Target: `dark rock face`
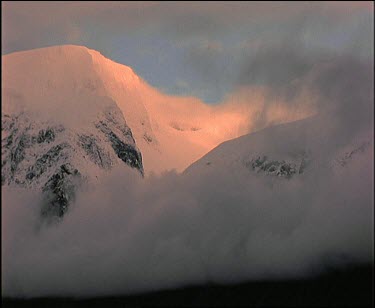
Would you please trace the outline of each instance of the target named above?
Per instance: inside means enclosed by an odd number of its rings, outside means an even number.
[[[41,211],[42,216],[47,217],[55,216],[62,217],[66,212],[68,208],[69,203],[73,202],[75,197],[77,185],[79,185],[82,179],[82,177],[78,170],[74,168],[69,164],[64,164],[60,166],[59,171],[52,176],[43,187],[43,192],[45,196],[46,202]]]
[[[298,167],[296,163],[290,162],[273,160],[269,160],[267,156],[263,156],[262,158],[260,157],[251,160],[245,163],[246,166],[252,168],[250,169],[258,173],[263,173],[287,178],[288,179],[297,173],[302,174],[306,165],[306,161],[303,157]]]
[[[20,163],[24,158],[25,152],[25,147],[27,147],[27,137],[24,135],[22,135],[18,142],[13,149],[12,149],[10,154],[11,158],[11,171],[12,175],[14,174],[17,169],[17,168]],[[13,143],[12,141],[10,145]]]
[[[112,132],[110,132],[108,136],[111,142],[113,148],[119,158],[124,162],[133,168],[139,169],[142,174],[143,174],[143,170],[141,153],[135,150],[134,147],[128,145],[121,141],[117,136],[117,135]]]
[[[91,160],[93,162],[98,165],[102,168],[105,169],[109,169],[111,166],[111,161],[108,153],[103,150],[98,144],[98,143],[97,139],[93,136],[84,135],[80,135],[79,138],[79,144],[85,151]]]
[[[143,171],[142,156],[136,145],[130,129],[126,124],[121,111],[117,107],[117,106],[104,109],[104,113],[98,114],[100,121],[94,121],[83,132],[78,129],[67,129],[61,125],[54,125],[50,123],[32,121],[25,113],[9,115],[2,113],[2,132],[5,136],[2,140],[2,185],[18,185],[28,188],[34,188],[42,191],[45,201],[41,211],[42,217],[62,217],[74,200],[77,190],[83,182],[87,180],[91,171],[83,170],[84,166],[108,170],[120,162],[138,170],[143,177]]]
[[[105,113],[105,120],[100,121],[96,124],[96,128],[100,130],[105,136],[108,141],[110,141],[112,147],[117,156],[125,163],[131,167],[136,169],[143,175],[144,173],[142,160],[142,156],[140,152],[137,148],[131,131],[129,127],[125,125],[123,120],[119,118],[118,114],[110,110]]]
[[[145,133],[143,136],[143,138],[146,142],[151,143],[153,142],[153,138],[147,134]]]
[[[60,217],[66,212],[68,205],[74,198],[75,191],[80,182],[75,179],[81,177],[80,173],[69,164],[62,164],[70,158],[71,146],[66,142],[56,143],[56,137],[65,129],[61,126],[51,127],[44,129],[36,130],[38,124],[32,121],[22,113],[16,116],[3,115],[3,123],[7,124],[2,127],[2,131],[9,134],[2,141],[2,185],[7,184],[15,184],[27,187],[34,187],[39,188],[40,186],[46,201],[41,211],[42,216],[53,216]]]
[[[364,142],[358,147],[349,152],[345,153],[345,155],[337,159],[336,160],[337,163],[344,167],[345,166],[353,159],[353,157],[361,153],[365,152],[368,147],[370,146],[370,142]]]
[[[37,159],[35,164],[29,168],[29,172],[25,175],[27,180],[31,180],[35,177],[37,178],[41,176],[43,173],[47,171],[47,169],[52,167],[60,160],[63,155],[63,149],[71,147],[67,143],[63,143],[52,147],[49,151]]]
[[[49,128],[45,130],[40,130],[37,138],[37,142],[40,143],[46,142],[49,143],[54,141],[55,139],[55,134],[53,129]]]

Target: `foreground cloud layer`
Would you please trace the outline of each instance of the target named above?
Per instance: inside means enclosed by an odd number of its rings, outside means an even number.
[[[340,174],[334,174],[321,168],[304,178],[277,181],[271,186],[268,178],[259,179],[244,168],[228,175],[228,170],[218,168],[217,172],[202,177],[180,176],[171,172],[159,178],[141,179],[138,175],[127,170],[119,170],[107,178],[95,189],[81,193],[69,214],[59,224],[47,226],[41,224],[39,214],[41,200],[30,192],[3,188],[2,231],[3,261],[3,296],[34,296],[57,295],[92,296],[134,292],[199,283],[216,282],[234,282],[246,279],[262,279],[294,277],[319,273],[326,266],[340,265],[353,262],[370,262],[372,258],[372,169],[368,164],[374,154],[370,152],[362,159],[351,164]]]
[[[229,109],[240,106],[251,116],[248,131],[254,131],[273,124],[295,119],[290,111],[307,106],[319,114],[312,123],[311,130],[324,146],[314,148],[314,153],[325,162],[333,160],[359,136],[365,135],[370,143],[369,150],[346,166],[334,171],[323,163],[307,174],[287,180],[256,176],[247,169],[212,168],[211,172],[178,174],[171,172],[160,176],[143,179],[127,169],[120,169],[104,178],[97,187],[85,187],[61,223],[46,225],[40,221],[39,213],[42,200],[37,193],[3,186],[2,209],[2,290],[4,296],[31,296],[56,295],[93,296],[135,292],[207,282],[233,282],[245,279],[265,279],[316,274],[327,266],[338,266],[353,262],[371,262],[373,258],[373,172],[373,59],[372,38],[363,46],[373,28],[367,25],[374,18],[368,11],[373,4],[353,4],[353,8],[329,5],[322,11],[321,6],[308,8],[287,5],[278,11],[278,18],[287,20],[296,11],[306,13],[298,16],[310,16],[311,12],[320,11],[325,26],[330,19],[336,25],[327,37],[323,35],[328,27],[323,27],[317,40],[308,41],[314,46],[314,52],[301,48],[298,40],[288,39],[301,24],[292,22],[275,43],[270,43],[279,33],[271,31],[265,43],[251,39],[241,45],[241,52],[255,51],[255,57],[243,57],[234,73],[217,79],[217,85],[234,84],[235,91],[225,97],[223,106]],[[229,31],[235,15],[242,25],[248,14],[239,3],[231,13],[222,5],[213,10],[203,5],[176,8],[178,19],[184,26],[178,27],[169,19],[164,23],[164,10],[158,5],[142,11],[135,3],[128,12],[149,12],[148,25],[138,25],[136,16],[126,19],[126,27],[136,33],[151,29],[153,25],[179,40],[191,39],[193,46],[188,63],[199,63],[206,81],[218,74],[215,57],[226,49],[218,43],[195,37],[201,30],[212,38],[219,32]],[[112,18],[108,26],[113,30],[122,25],[122,14],[114,15],[120,4],[113,3],[104,11],[78,3],[68,5],[61,15],[75,17],[77,27],[70,30],[60,26],[64,18],[54,23],[70,38],[80,41],[83,20],[90,24],[91,13]],[[27,13],[19,3],[6,18],[9,32],[14,20],[23,21],[18,27],[23,30],[36,17],[37,5]],[[36,37],[30,36],[30,41],[24,40],[22,31],[16,32],[6,44],[9,50],[38,47],[45,42],[35,41]],[[360,31],[362,23],[345,18],[347,10],[365,17],[366,32]],[[262,138],[262,148],[275,148],[280,141],[264,134]],[[252,13],[269,21],[275,16],[260,5]],[[53,15],[44,13],[37,26],[49,29]],[[353,31],[332,41],[339,31],[339,24]],[[298,38],[311,36],[314,30],[296,34]],[[292,146],[292,141],[284,135],[284,147]],[[52,3],[49,7],[53,12],[59,5]],[[319,24],[313,18],[311,30]],[[328,43],[335,52],[326,52]],[[197,8],[208,14],[197,15]],[[25,18],[14,19],[20,13]],[[257,34],[263,28],[258,23]],[[356,35],[359,41],[351,41]]]

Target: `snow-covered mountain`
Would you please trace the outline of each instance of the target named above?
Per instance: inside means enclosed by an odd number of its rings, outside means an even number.
[[[160,173],[169,169],[183,170],[197,160],[184,174],[208,172],[217,166],[230,172],[241,169],[256,173],[277,175],[288,178],[304,173],[313,164],[330,164],[335,161],[350,160],[364,149],[371,138],[360,138],[354,142],[342,142],[333,147],[326,145],[335,138],[324,139],[311,119],[271,128],[230,141],[222,142],[243,135],[249,131],[250,110],[255,106],[229,105],[222,104],[210,106],[193,97],[177,97],[163,94],[138,77],[131,68],[111,61],[96,51],[81,46],[65,45],[13,53],[2,57],[2,184],[32,187],[49,193],[58,215],[62,215],[78,184],[83,181],[92,182],[100,181],[101,174],[108,172],[118,164],[127,165],[138,170],[141,174]],[[282,121],[287,121],[304,115],[297,110],[296,114],[292,113]],[[281,122],[279,114],[285,114],[276,108],[277,122]],[[336,150],[348,147],[341,157]],[[215,147],[219,146],[201,159],[201,157]]]
[[[153,88],[136,75],[132,69],[107,59],[98,52],[81,46],[64,45],[13,53],[2,57],[2,99],[2,184],[10,185],[14,184],[49,191],[54,191],[52,199],[59,204],[56,211],[61,215],[65,210],[66,205],[73,195],[75,182],[100,180],[100,174],[112,169],[116,164],[124,162],[142,173],[159,172],[170,169],[182,170],[222,141],[240,135],[246,116],[239,117],[240,111],[224,111],[220,108],[212,107],[194,98],[175,97],[166,95]]]
[[[2,185],[18,185],[43,191],[47,200],[43,213],[62,217],[81,182],[97,182],[103,173],[107,173],[119,164],[129,166],[138,170],[140,174],[144,173],[141,153],[136,144],[132,132],[124,118],[123,113],[115,102],[108,96],[100,95],[93,90],[96,78],[94,72],[86,69],[79,70],[89,59],[84,48],[54,48],[23,53],[18,53],[3,57],[2,112]]]
[[[251,95],[255,95],[253,104],[248,104],[248,92],[241,93],[238,98],[229,96],[222,104],[208,105],[196,98],[167,95],[149,85],[137,75],[130,67],[111,61],[98,52],[82,46],[62,45],[14,53],[2,56],[3,70],[3,80],[2,93],[9,99],[20,101],[28,109],[31,104],[37,106],[49,116],[53,116],[49,109],[53,107],[60,117],[66,114],[70,118],[73,114],[65,110],[66,103],[59,104],[59,108],[54,105],[63,99],[74,103],[74,114],[78,117],[91,111],[77,99],[83,95],[106,97],[114,101],[121,111],[133,134],[135,140],[142,153],[145,174],[158,173],[171,169],[182,171],[191,164],[220,143],[244,135],[253,129],[253,125],[256,121],[255,117],[259,115],[271,122],[283,122],[305,117],[307,112],[304,108],[287,111],[281,103],[268,110],[266,115],[262,113],[265,101],[255,89],[251,90]]]
[[[2,116],[2,184],[12,185],[17,184],[24,187],[40,189],[45,193],[47,200],[46,207],[42,210],[46,214],[61,216],[65,213],[70,202],[74,198],[75,192],[82,181],[96,181],[104,172],[108,172],[118,164],[125,164],[136,169],[143,175],[142,155],[136,145],[130,129],[126,123],[121,112],[114,102],[108,99],[87,96],[85,101],[81,96],[78,101],[90,102],[96,110],[90,117],[81,119],[73,116],[68,122],[63,119],[51,118],[46,117],[41,119],[32,111],[20,110],[16,112],[3,111]],[[74,110],[67,108],[66,113],[74,112]]]
[[[373,139],[371,130],[362,129],[346,139],[339,138],[340,131],[331,131],[324,129],[325,122],[328,117],[314,116],[309,118],[289,123],[273,126],[257,132],[224,142],[187,168],[184,172],[185,175],[196,177],[215,172],[219,169],[229,175],[238,172],[244,172],[261,177],[268,176],[287,179],[313,173],[330,170],[334,173],[339,171],[354,161],[360,164],[369,165],[373,154]]]
[[[243,104],[230,102],[217,105],[208,105],[196,98],[166,95],[149,85],[137,75],[130,67],[116,63],[106,58],[98,52],[81,46],[65,45],[12,53],[2,57],[3,67],[3,80],[2,93],[6,97],[5,104],[10,100],[17,101],[17,105],[23,105],[26,110],[32,105],[41,107],[38,112],[53,116],[55,111],[61,117],[65,116],[67,121],[72,117],[80,118],[93,111],[90,103],[82,104],[82,96],[105,97],[114,101],[123,114],[127,124],[130,128],[136,143],[142,153],[145,174],[162,172],[169,169],[183,170],[213,148],[222,142],[248,133],[251,126],[251,115],[258,114],[264,103],[261,98],[257,98],[257,104]],[[279,122],[304,117],[304,111],[289,112],[289,118],[284,115],[283,119],[279,120],[282,106],[276,106],[269,116]],[[73,109],[69,111],[65,108],[71,104]]]

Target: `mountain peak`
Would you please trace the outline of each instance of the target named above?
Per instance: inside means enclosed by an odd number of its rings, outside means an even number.
[[[2,184],[32,187],[43,191],[48,199],[48,208],[42,210],[55,216],[62,216],[73,199],[76,190],[80,183],[93,181],[116,166],[126,165],[136,169],[143,175],[142,155],[137,146],[131,129],[125,119],[123,111],[119,108],[116,96],[111,94],[110,89],[115,83],[107,66],[112,63],[99,53],[82,46],[64,45],[21,52],[3,56],[2,113]],[[128,69],[121,70],[129,75]]]
[[[102,108],[117,105],[131,130],[144,158],[145,171],[160,173],[166,170],[175,169],[181,171],[221,142],[238,136],[247,131],[248,115],[241,109],[223,106],[212,106],[205,104],[197,98],[173,96],[162,93],[145,82],[128,66],[114,62],[97,51],[83,46],[71,45],[61,45],[13,53],[2,57],[3,70],[2,75],[3,79],[2,90],[3,102],[2,111],[10,114],[25,111],[34,113],[38,119],[62,123],[65,127],[77,128],[89,125]]]
[[[121,74],[132,75],[132,79],[140,81],[140,79],[136,74],[132,68],[123,64],[117,63],[107,58],[101,52],[79,45],[58,45],[56,46],[52,46],[7,54],[2,56],[2,60],[5,66],[13,65],[22,66],[24,71],[34,68],[42,69],[46,66],[51,71],[55,71],[59,70],[59,74],[63,70],[71,70],[73,65],[75,74],[76,73],[82,72],[96,65],[96,70],[101,72],[105,71],[102,66],[110,67],[106,69],[114,69],[115,72],[121,72]]]

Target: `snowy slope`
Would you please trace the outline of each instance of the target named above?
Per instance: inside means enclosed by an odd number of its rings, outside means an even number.
[[[374,194],[373,189],[374,148],[373,127],[372,123],[361,123],[359,128],[348,133],[347,127],[354,128],[353,123],[344,122],[336,123],[334,115],[326,114],[294,122],[275,126],[222,143],[184,171],[181,176],[184,185],[197,200],[196,203],[203,208],[201,215],[209,218],[203,220],[208,234],[212,230],[212,237],[221,232],[227,241],[221,239],[216,249],[229,246],[235,253],[234,264],[240,259],[242,246],[247,248],[245,260],[257,271],[267,262],[265,272],[278,273],[286,264],[290,265],[294,272],[303,264],[347,264],[372,260]],[[206,222],[212,220],[212,225]]]
[[[94,183],[99,180],[102,173],[108,172],[117,165],[124,164],[136,169],[143,175],[142,156],[135,144],[131,131],[124,120],[121,112],[114,103],[106,105],[104,100],[103,109],[90,120],[86,118],[85,127],[73,127],[72,121],[67,125],[62,121],[51,119],[37,120],[34,114],[25,111],[17,113],[2,113],[2,185],[18,185],[43,191],[49,201],[46,211],[58,216],[62,216],[73,198],[78,187],[83,181]]]
[[[46,211],[60,217],[65,212],[79,185],[83,182],[96,183],[102,174],[108,172],[118,165],[126,165],[136,169],[143,175],[142,157],[133,137],[132,132],[124,118],[122,112],[111,98],[104,96],[100,84],[93,71],[88,69],[91,65],[85,49],[81,48],[52,48],[50,49],[33,51],[31,56],[26,52],[3,57],[2,112],[2,185],[18,185],[43,191],[48,201]],[[98,91],[93,90],[97,85]]]
[[[263,130],[224,142],[187,168],[184,172],[185,175],[194,176],[212,173],[219,169],[223,172],[228,172],[228,175],[238,172],[245,172],[258,176],[274,176],[287,179],[304,175],[310,172],[317,172],[329,170],[336,172],[356,160],[364,164],[370,165],[373,152],[373,140],[371,130],[360,130],[347,139],[339,139],[340,131],[330,131],[324,129],[324,118],[320,116],[314,116],[309,118],[285,124],[269,127]]]
[[[218,111],[214,116],[213,109],[196,99],[171,97],[159,92],[148,85],[135,74],[131,68],[113,62],[95,51],[79,46],[65,45],[13,53],[2,57],[2,96],[3,100],[2,109],[2,184],[32,187],[46,191],[54,191],[52,198],[56,201],[58,215],[64,212],[66,204],[72,199],[78,182],[94,182],[100,180],[101,174],[124,162],[142,173],[157,172],[174,168],[181,170],[222,141],[239,133],[235,126],[241,124],[237,121],[229,121],[230,125],[221,126],[217,119],[221,117],[228,119],[228,114]]]
[[[114,62],[106,58],[98,52],[81,46],[65,45],[13,53],[2,57],[2,95],[3,99],[2,110],[2,142],[4,146],[2,153],[2,176],[4,184],[16,184],[43,188],[53,175],[60,172],[64,175],[72,173],[77,169],[87,181],[100,180],[101,171],[108,170],[122,161],[146,174],[153,172],[160,173],[169,169],[183,170],[223,141],[235,138],[249,131],[250,108],[255,108],[255,115],[262,104],[257,107],[238,104],[210,106],[193,97],[176,97],[163,94],[149,85],[135,74],[131,68]],[[264,164],[263,155],[267,152],[261,140],[248,146],[254,151],[246,164],[252,164],[251,160],[261,159],[255,162],[257,168]],[[292,154],[297,163],[307,155],[308,150],[303,147]],[[72,172],[58,170],[65,159],[72,166]],[[278,152],[266,159],[284,160],[283,155]],[[303,112],[284,117],[286,121],[303,116]],[[240,158],[225,157],[223,165],[229,161],[236,162]],[[276,109],[277,121],[281,121],[280,115],[286,112]],[[236,155],[240,155],[242,144],[237,145]],[[34,170],[43,168],[43,176],[39,175],[40,171]],[[51,169],[46,169],[45,165],[52,165]],[[227,147],[225,142],[219,149]]]
[[[7,102],[2,110],[14,109],[30,111],[30,106],[39,118],[43,117],[49,119],[53,116],[67,124],[75,127],[78,123],[84,128],[86,124],[85,118],[90,119],[98,112],[92,97],[97,101],[102,97],[112,100],[118,106],[132,131],[134,138],[144,157],[145,172],[160,172],[167,169],[176,168],[180,171],[208,151],[214,146],[227,139],[238,136],[238,132],[229,127],[230,133],[225,135],[210,124],[216,122],[217,116],[211,117],[212,109],[196,99],[172,97],[162,94],[139,78],[130,68],[107,59],[98,52],[80,46],[64,45],[13,53],[2,57],[3,65],[3,82],[2,90]],[[232,121],[232,126],[238,125],[238,121]]]
[[[196,160],[221,143],[248,133],[256,121],[253,117],[260,114],[265,103],[261,95],[257,98],[253,89],[251,93],[243,93],[241,99],[245,102],[240,104],[236,98],[233,105],[230,100],[218,105],[208,105],[193,97],[179,97],[164,94],[146,83],[130,67],[116,63],[106,58],[98,52],[81,46],[64,45],[13,53],[2,57],[3,65],[3,93],[11,100],[26,100],[36,106],[38,115],[47,114],[47,118],[56,113],[60,119],[66,115],[63,121],[76,123],[81,121],[82,117],[91,117],[96,111],[90,102],[84,103],[76,98],[83,96],[107,97],[112,100],[120,109],[133,134],[135,140],[142,153],[145,174],[152,172],[159,173],[169,169],[183,170]],[[284,110],[282,104],[269,109],[266,118],[272,122],[283,122],[306,117],[306,110],[295,108],[292,111]],[[256,98],[252,105],[247,102],[250,94]],[[67,111],[68,106],[72,112]]]
[[[148,173],[152,172],[159,173],[165,170],[174,169],[181,171],[221,142],[241,135],[246,132],[248,116],[239,110],[224,110],[220,107],[209,106],[198,99],[193,97],[181,97],[166,95],[149,85],[134,73],[132,69],[124,65],[116,63],[106,58],[96,51],[87,49],[92,58],[93,69],[99,77],[105,90],[106,95],[112,98],[123,112],[124,116],[133,132],[136,141],[143,155],[145,172]]]

